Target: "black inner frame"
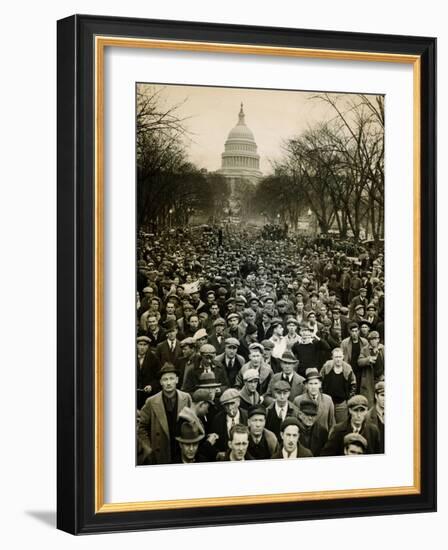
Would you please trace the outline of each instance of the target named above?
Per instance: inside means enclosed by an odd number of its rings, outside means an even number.
[[[58,494],[57,527],[72,534],[136,530],[316,519],[436,511],[436,205],[436,42],[435,38],[260,27],[77,15],[58,21],[58,123],[58,381],[58,427],[57,488]],[[237,505],[170,510],[94,513],[94,397],[94,270],[95,266],[94,235],[94,102],[94,35],[226,43],[417,55],[421,56],[421,287],[420,291],[421,379],[421,494],[317,501]]]

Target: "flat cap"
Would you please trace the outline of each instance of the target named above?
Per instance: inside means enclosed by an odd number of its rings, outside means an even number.
[[[202,328],[195,332],[195,333],[193,337],[195,341],[196,341],[203,338],[207,338],[207,331],[204,329]]]
[[[149,344],[151,343],[151,341],[149,337],[145,336],[138,336],[136,340],[138,344],[138,342],[145,342]]]
[[[370,309],[377,310],[377,308],[375,304],[373,303],[369,303],[366,308],[368,310]]]
[[[361,447],[365,450],[367,450],[368,445],[367,441],[361,434],[357,433],[350,433],[346,435],[345,434],[343,442],[344,448],[352,444],[355,444]]]
[[[365,308],[364,304],[357,304],[354,308],[354,310],[365,309]]]
[[[275,346],[275,344],[270,340],[263,340],[261,343],[261,344],[265,350],[273,350]]]
[[[289,426],[293,425],[298,427],[300,432],[300,426],[299,422],[297,418],[291,416],[287,416],[282,422],[280,427],[280,431],[282,432]]]
[[[240,343],[239,340],[233,337],[230,337],[225,339],[225,345],[228,346],[232,346],[239,347]]]
[[[352,409],[359,408],[368,409],[368,402],[367,398],[363,395],[355,395],[348,400],[347,405],[350,408],[354,408]]]
[[[296,326],[300,325],[299,324],[298,320],[295,318],[291,316],[286,319],[286,325],[290,324],[294,324]]]
[[[217,318],[213,323],[213,325],[214,327],[219,326],[226,326],[226,323],[224,319],[222,318]]]
[[[271,326],[274,328],[279,325],[282,325],[283,327],[283,320],[279,318],[275,317],[277,318],[273,318],[271,322]]]
[[[151,294],[154,293],[154,289],[151,287],[150,286],[143,288],[143,291],[142,291],[144,294],[151,293]]]
[[[190,337],[188,337],[184,339],[180,342],[180,346],[182,347],[187,345],[190,346],[196,345],[194,344],[196,343],[194,339],[195,338]]]
[[[246,298],[244,296],[240,295],[239,296],[235,298],[235,303],[240,304],[244,304],[244,306],[247,302]]]
[[[273,385],[273,390],[276,391],[290,391],[291,388],[289,383],[287,381],[280,379],[276,381],[275,381]]]
[[[250,350],[248,351],[258,350],[262,353],[264,352],[264,348],[263,347],[260,343],[256,342],[254,342],[250,344],[248,349]]]
[[[246,328],[246,335],[249,335],[257,333],[258,330],[256,325],[249,323]]]
[[[208,354],[216,354],[216,349],[213,345],[209,344],[204,344],[200,347],[199,352],[201,355]]]
[[[253,380],[261,378],[260,377],[259,371],[256,369],[248,368],[243,374],[243,380],[246,381]]]
[[[248,411],[248,418],[251,418],[252,416],[259,415],[263,415],[265,418],[267,415],[266,410],[263,406],[257,405],[253,405],[255,406],[250,407]]]
[[[376,331],[371,331],[368,336],[368,338],[369,340],[375,338],[380,338],[380,336],[378,332]]]
[[[227,316],[227,320],[230,321],[230,320],[235,318],[239,320],[241,320],[241,318],[239,314],[234,312],[232,313],[231,313]]]
[[[385,383],[384,381],[380,381],[375,384],[375,393],[384,393],[385,391]]]
[[[309,416],[316,416],[318,411],[318,406],[316,402],[312,400],[308,399],[305,399],[300,402],[299,406],[299,410],[305,414]]]
[[[223,404],[229,403],[234,401],[240,397],[240,393],[237,389],[233,388],[229,388],[223,392],[220,398],[220,403]]]

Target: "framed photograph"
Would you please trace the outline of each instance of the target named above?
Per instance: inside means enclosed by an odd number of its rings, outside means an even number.
[[[73,534],[435,511],[436,507],[436,341],[435,114],[436,40],[432,38],[75,15],[58,23],[58,528]]]

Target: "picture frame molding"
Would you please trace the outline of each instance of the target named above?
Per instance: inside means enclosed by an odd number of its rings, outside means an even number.
[[[58,500],[57,527],[73,534],[113,531],[275,521],[429,511],[435,510],[436,492],[436,322],[435,109],[436,40],[432,38],[322,31],[77,15],[58,21]],[[104,431],[103,296],[104,264],[103,82],[104,48],[118,45],[122,47],[143,47],[232,53],[281,55],[346,60],[412,63],[414,71],[414,347],[414,482],[412,487],[290,494],[111,504],[104,504]],[[424,374],[420,367],[425,356]]]

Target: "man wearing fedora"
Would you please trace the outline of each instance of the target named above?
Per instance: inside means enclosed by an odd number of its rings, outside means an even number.
[[[169,320],[163,325],[166,332],[166,340],[157,345],[156,354],[161,364],[168,362],[177,367],[182,354],[180,343],[177,339],[177,323],[173,320]]]
[[[299,439],[300,437],[300,425],[296,416],[287,416],[282,422],[279,429],[279,440],[281,441],[281,445],[276,453],[271,457],[275,459],[291,459],[309,457],[313,456],[312,452],[307,448],[302,445]]]
[[[354,433],[359,434],[364,437],[367,442],[366,454],[376,454],[380,453],[380,437],[378,429],[372,422],[366,419],[368,408],[368,402],[364,395],[355,395],[349,399],[347,404],[349,414],[347,419],[335,425],[324,448],[322,449],[321,456],[335,456],[344,454],[344,437],[348,434]]]
[[[256,405],[248,409],[249,446],[248,451],[252,459],[269,459],[277,452],[279,445],[276,435],[265,427],[266,423],[266,409],[262,406]]]
[[[306,376],[304,384],[305,388],[304,392],[293,400],[293,402],[300,410],[300,403],[304,400],[310,400],[316,403],[317,407],[317,413],[315,419],[315,423],[320,425],[328,432],[330,432],[335,423],[335,417],[333,400],[329,395],[322,393],[322,378],[317,369],[307,369],[305,376]]]
[[[206,458],[201,456],[198,452],[200,443],[204,438],[204,433],[201,432],[197,424],[192,422],[181,422],[176,438],[179,448],[179,452],[176,457],[175,462],[186,464],[197,462],[202,462],[206,461]]]
[[[151,456],[153,461],[157,464],[170,464],[174,458],[176,450],[175,430],[180,411],[185,407],[190,407],[192,402],[189,394],[176,389],[178,382],[177,370],[172,363],[165,363],[159,373],[159,379],[162,390],[158,393],[148,398],[141,410],[138,431],[138,435],[142,446],[147,454]]]
[[[285,351],[280,359],[281,372],[273,375],[270,382],[268,389],[264,396],[265,404],[270,405],[274,400],[274,385],[279,380],[283,380],[289,383],[290,389],[289,401],[293,402],[295,398],[303,393],[304,389],[304,383],[305,379],[294,371],[298,365],[298,361],[292,352],[288,351]]]

